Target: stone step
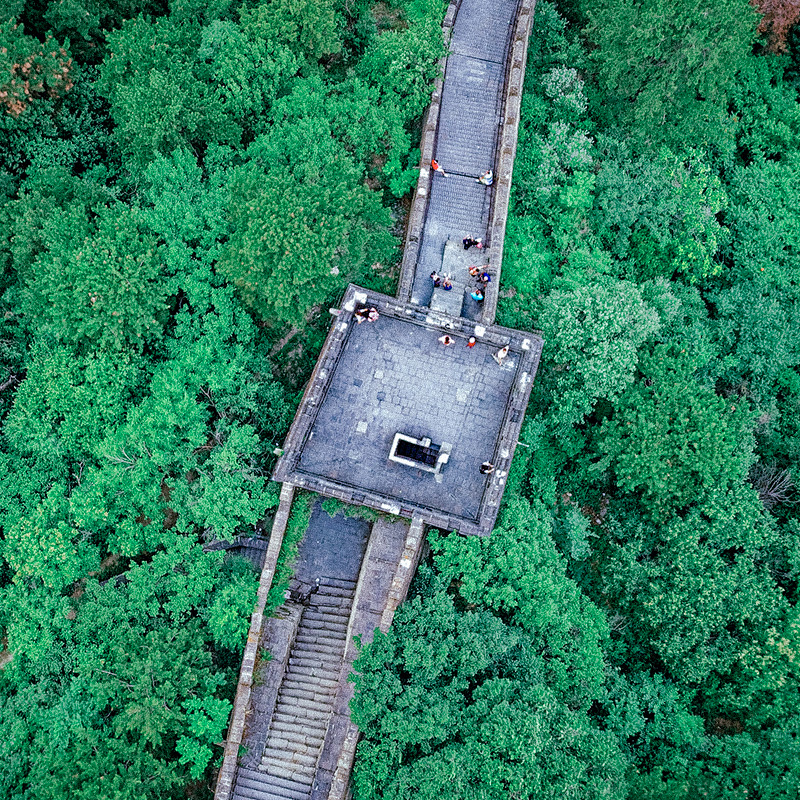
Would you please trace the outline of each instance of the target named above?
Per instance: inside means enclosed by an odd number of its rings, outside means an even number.
[[[290,675],[294,667],[305,668],[322,669],[330,673],[338,672],[338,667],[340,664],[340,659],[327,657],[322,654],[310,653],[296,656],[290,654],[289,663],[290,668],[289,671]]]
[[[269,739],[262,753],[262,763],[279,763],[285,765],[302,765],[314,767],[317,762],[319,753],[318,750],[312,754],[305,752],[301,752],[297,749],[285,750],[270,746]]]
[[[329,655],[340,659],[343,654],[345,645],[341,644],[335,646],[314,642],[304,642],[296,642],[292,650],[293,655],[302,653],[307,654],[317,653],[323,655]]]
[[[280,694],[287,697],[300,698],[307,700],[312,700],[318,702],[331,702],[335,696],[335,692],[333,690],[320,692],[311,687],[299,688],[293,685],[287,686],[285,683],[281,685]]]
[[[265,784],[259,787],[255,787],[245,786],[237,787],[233,795],[233,800],[309,800],[311,789],[311,785],[306,792],[288,792],[284,789]]]
[[[313,612],[315,616],[304,620],[302,625],[297,629],[297,636],[319,635],[337,638],[346,639],[350,616],[349,612],[346,614],[333,614],[326,612]]]
[[[331,613],[310,609],[303,614],[303,620],[298,633],[303,632],[310,627],[316,629],[320,628],[324,624],[339,626],[343,626],[343,630],[346,631],[350,613],[349,611],[341,613]]]
[[[284,704],[293,708],[305,708],[314,711],[323,712],[331,710],[333,705],[330,701],[322,702],[312,699],[285,694],[282,692],[279,694],[278,705]]]
[[[329,691],[334,692],[337,686],[337,681],[318,677],[309,677],[296,672],[294,672],[285,676],[281,686],[283,686],[305,690],[325,692]]]
[[[299,705],[289,701],[293,700],[291,697],[280,701],[273,716],[282,715],[287,721],[292,720],[302,725],[305,720],[311,720],[326,721],[331,714],[331,708],[317,709]]]
[[[237,785],[233,796],[233,800],[308,800],[311,792],[310,784],[305,792],[290,791],[281,787],[275,787],[267,783],[256,786]]]
[[[316,602],[316,598],[323,597],[352,597],[356,592],[356,586],[354,582],[347,586],[335,586],[331,583],[320,583],[319,590],[310,596],[313,598],[312,602]],[[343,581],[338,582],[343,584]]]
[[[343,622],[339,624],[328,622],[322,623],[315,623],[313,627],[307,627],[303,630],[303,634],[307,635],[320,636],[331,638],[338,638],[347,642],[347,623]]]
[[[330,715],[331,711],[330,708],[323,711],[292,705],[285,701],[279,702],[275,712],[272,718],[289,723],[302,724],[306,719],[314,721],[326,721]]]
[[[318,681],[320,686],[329,686],[332,682],[335,686],[338,676],[338,672],[333,676],[329,670],[318,667],[295,665],[287,674],[286,680],[296,679],[316,682]]]
[[[247,800],[273,800],[273,798],[287,798],[291,800],[308,800],[312,784],[283,778],[258,770],[248,770],[241,768],[237,771],[235,797],[247,798]]]
[[[309,605],[306,609],[306,614],[312,613],[328,613],[338,615],[349,614],[353,604],[351,599],[343,600],[345,599],[338,600],[335,598],[322,598],[319,602]]]
[[[289,660],[290,667],[287,673],[287,677],[292,677],[295,670],[311,669],[316,670],[317,676],[325,678],[329,680],[334,680],[338,678],[341,671],[341,666],[342,662],[341,657],[336,658],[322,654],[308,653],[301,653],[296,656],[292,655]]]
[[[319,631],[304,630],[298,633],[295,639],[295,643],[306,643],[313,644],[317,643],[331,646],[338,645],[344,647],[346,643],[346,636],[344,631],[340,635],[332,633],[327,633],[323,630]]]
[[[344,652],[346,645],[346,641],[342,639],[333,644],[328,644],[304,641],[296,642],[292,649],[292,654],[296,652],[312,653],[316,652],[322,655],[329,655],[340,658]]]
[[[326,577],[321,577],[321,587],[330,587],[351,588],[355,590],[357,584],[356,580],[345,579]]]
[[[295,640],[292,649],[311,650],[318,646],[332,647],[342,653],[346,647],[347,642],[345,637],[346,627],[342,626],[339,630],[331,631],[321,628],[311,631],[304,632],[303,640],[299,641]],[[331,635],[340,637],[331,643],[307,641],[310,637],[319,638],[331,638]]]
[[[307,783],[310,789],[314,779],[315,771],[314,767],[310,767],[303,765],[293,765],[290,767],[283,765],[270,763],[266,764],[262,763],[261,769],[268,775],[300,783]]]
[[[274,715],[270,725],[270,735],[274,733],[284,738],[291,736],[298,737],[304,737],[309,739],[319,737],[324,739],[328,724],[328,720],[318,719],[310,719],[304,718],[300,720],[293,716],[287,719],[285,714],[282,719],[275,719]]]
[[[290,751],[307,755],[319,754],[324,738],[321,736],[310,737],[299,734],[291,736],[287,732],[281,731],[272,731],[268,738],[265,747],[286,751]]]
[[[329,614],[337,616],[349,616],[351,612],[352,606],[352,602],[344,603],[323,602],[307,607],[306,613],[318,613]]]

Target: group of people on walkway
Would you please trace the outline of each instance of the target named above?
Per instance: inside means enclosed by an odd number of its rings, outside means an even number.
[[[484,268],[474,265],[469,268],[469,275],[476,279],[476,284],[472,289],[470,293],[471,298],[477,302],[482,302],[485,298],[485,291],[487,286],[491,281],[491,276]],[[450,291],[453,287],[451,276],[447,274],[441,275],[435,271],[429,274],[434,288],[441,288],[445,291]]]
[[[488,187],[492,185],[494,181],[493,170],[488,169],[475,178],[476,182]],[[442,166],[438,162],[436,159],[431,159],[431,165],[432,169],[443,177],[447,177],[448,175]]]
[[[446,274],[442,276],[438,272],[434,271],[430,275],[434,288],[441,288],[446,291],[450,291],[453,287],[451,277],[450,275]]]
[[[485,290],[491,280],[490,274],[482,268],[476,265],[469,267],[469,272],[472,277],[476,279],[476,284],[473,288],[470,295],[475,302],[482,302],[485,297]]]
[[[488,273],[476,266],[472,266],[469,274],[478,279],[477,285],[472,288],[470,295],[473,300],[480,303],[485,299],[485,288],[491,279]],[[446,291],[452,290],[453,286],[451,276],[447,274],[441,275],[436,271],[429,274],[434,288],[441,288]],[[482,238],[469,235],[462,238],[463,249],[468,250],[474,247],[480,251],[484,246]],[[492,169],[488,169],[475,178],[476,182],[486,186],[491,186],[494,181],[494,175]],[[431,160],[431,168],[445,178],[448,174],[435,158]]]
[[[496,352],[492,354],[492,358],[496,361],[498,365],[502,366],[510,351],[509,345],[505,345]],[[438,342],[447,347],[452,346],[456,341],[450,334],[444,334],[438,338]],[[477,342],[476,336],[470,336],[466,343],[466,347],[469,349],[475,348],[474,347]]]

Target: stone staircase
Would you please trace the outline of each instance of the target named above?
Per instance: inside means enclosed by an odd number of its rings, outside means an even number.
[[[430,305],[432,310],[446,313],[454,317],[462,316],[462,308],[467,302],[473,305],[477,304],[470,298],[470,293],[477,284],[476,279],[469,275],[469,268],[474,265],[484,268],[486,264],[486,256],[482,250],[475,248],[465,251],[461,241],[449,239],[445,244],[440,275],[449,275],[453,286],[452,290],[445,291],[442,287],[434,289]]]
[[[260,763],[256,770],[240,768],[237,774],[234,800],[309,800],[317,764],[325,739],[340,675],[346,644],[346,638],[356,582],[322,577],[319,591],[311,596],[303,612],[278,696]]]

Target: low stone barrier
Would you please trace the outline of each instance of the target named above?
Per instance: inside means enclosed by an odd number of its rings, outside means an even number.
[[[218,800],[230,800],[234,788],[239,752],[244,737],[245,717],[250,703],[254,671],[265,618],[264,613],[291,508],[295,490],[294,486],[284,483],[281,488],[280,501],[274,520],[259,584],[255,609],[251,617],[251,622],[239,675],[239,680],[224,751],[223,762],[218,775],[214,798]]]
[[[421,245],[427,206],[432,184],[431,164],[434,154],[437,137],[445,68],[447,56],[439,60],[440,76],[436,81],[430,104],[423,120],[423,130],[420,145],[420,172],[408,219],[405,244],[397,293],[398,299],[406,302],[410,300],[414,279],[416,265]],[[449,4],[442,27],[445,44],[449,43],[456,16],[461,0],[455,0]]]
[[[504,107],[496,157],[495,176],[487,238],[489,262],[494,276],[486,290],[481,319],[486,324],[493,324],[497,306],[507,217],[509,209],[511,184],[518,137],[521,102],[525,73],[529,38],[532,26],[536,0],[521,0],[509,48],[509,56],[507,60],[504,93]]]

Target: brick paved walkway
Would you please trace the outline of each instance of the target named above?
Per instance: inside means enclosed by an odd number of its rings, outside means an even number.
[[[476,182],[475,178],[487,169],[493,169],[502,108],[506,53],[518,4],[517,0],[463,0],[456,18],[450,45],[451,51],[445,71],[435,156],[449,176],[434,175],[412,295],[412,303],[428,305],[433,289],[429,279],[431,271],[441,271],[444,246],[448,238],[460,241],[464,236],[486,237],[492,190]]]

